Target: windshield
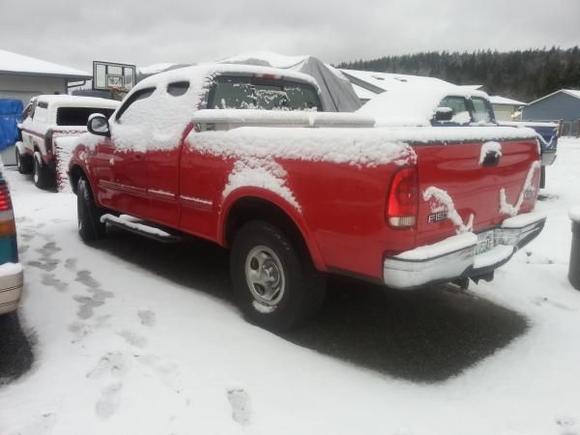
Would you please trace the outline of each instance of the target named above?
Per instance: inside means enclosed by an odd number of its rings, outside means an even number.
[[[299,111],[322,111],[320,100],[315,88],[308,84],[274,79],[268,80],[245,77],[222,77],[217,79],[210,93],[208,108],[215,109],[245,109]]]

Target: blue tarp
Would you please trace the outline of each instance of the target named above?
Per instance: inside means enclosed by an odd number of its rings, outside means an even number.
[[[17,127],[17,123],[23,110],[23,105],[21,101],[16,99],[0,99],[0,151],[1,151],[13,145],[17,141],[19,136]]]

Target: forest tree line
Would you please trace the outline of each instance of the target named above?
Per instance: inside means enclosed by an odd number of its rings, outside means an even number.
[[[457,84],[468,85],[478,84],[483,85],[486,92],[491,95],[499,95],[529,102],[560,89],[580,89],[580,48],[576,46],[568,49],[554,47],[550,49],[535,49],[504,52],[493,51],[457,52],[428,52],[406,55],[381,57],[376,59],[345,62],[337,66],[344,68],[435,77]]]

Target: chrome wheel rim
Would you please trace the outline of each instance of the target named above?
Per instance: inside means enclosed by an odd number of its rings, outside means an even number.
[[[254,300],[258,303],[270,307],[274,307],[282,300],[285,290],[285,276],[283,267],[279,257],[273,250],[265,246],[257,246],[250,250],[246,258],[245,267],[245,272],[247,284]]]

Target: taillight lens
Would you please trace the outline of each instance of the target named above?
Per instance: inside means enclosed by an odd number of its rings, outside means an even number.
[[[418,208],[418,196],[419,192],[417,170],[415,166],[400,169],[395,175],[392,182],[387,199],[386,214],[387,221],[392,227],[399,228],[407,228],[414,227],[416,223]]]
[[[8,187],[5,181],[0,181],[0,212],[8,211],[12,210],[12,207],[10,195],[8,188]]]
[[[11,199],[8,187],[5,181],[0,179],[0,237],[10,235],[14,235],[16,231],[13,212],[12,207]]]

